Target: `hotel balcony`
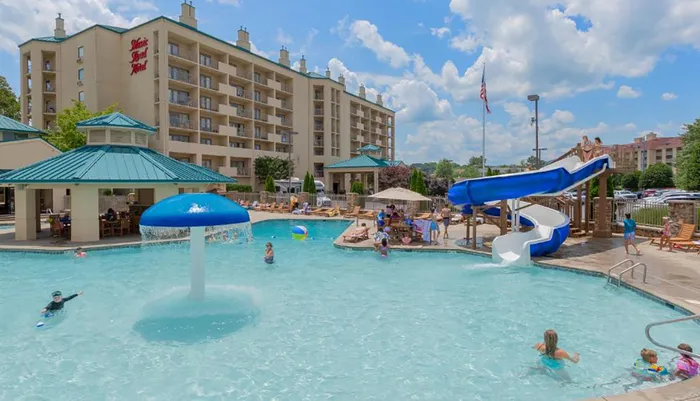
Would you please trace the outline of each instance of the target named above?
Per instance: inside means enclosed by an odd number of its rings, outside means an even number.
[[[314,127],[314,131],[324,131],[324,126],[321,124],[315,124]]]
[[[270,79],[269,81],[268,79],[268,86],[273,89],[276,90],[281,90],[281,83]]]
[[[177,108],[198,108],[198,101],[195,99],[189,98],[191,99],[175,99],[169,98],[168,101],[169,104]],[[160,99],[159,98],[157,93],[156,95],[156,103],[158,103]]]
[[[293,110],[292,102],[287,100],[282,99],[281,102],[281,108],[285,110]]]
[[[219,125],[218,129],[220,134],[234,137],[247,138],[251,138],[250,132],[246,132],[245,129],[239,129],[238,127],[232,126],[223,125]]]
[[[177,61],[183,61],[187,64],[197,64],[197,60],[194,55],[184,50],[178,50],[174,51],[169,45],[168,48],[168,56],[173,59]]]
[[[268,80],[266,77],[259,75],[253,75],[253,79],[255,83],[263,85],[268,86]]]
[[[277,99],[273,97],[267,97],[268,105],[273,106],[271,107],[281,108],[282,101],[281,99]]]
[[[248,169],[240,167],[228,167],[222,166],[218,168],[218,172],[223,175],[231,177],[246,177],[250,176],[250,173]]]
[[[281,125],[282,122],[280,117],[279,117],[272,115],[268,115],[268,123],[276,125]]]
[[[187,120],[175,118],[169,118],[169,125],[171,129],[179,129],[193,131],[198,131],[198,125],[195,121],[191,120]]]
[[[206,61],[200,57],[199,64],[203,70],[208,70],[211,72],[219,73],[219,74],[223,72],[219,69],[219,67],[220,63],[216,60],[210,60]]]
[[[199,87],[206,92],[209,92],[213,94],[218,95],[219,93],[219,87],[220,87],[219,83],[215,82],[206,83],[200,82]]]
[[[314,115],[319,116],[323,116],[324,114],[324,113],[323,109],[315,109],[314,111]]]
[[[254,96],[253,97],[254,102],[266,105],[268,105],[268,97],[264,95],[260,94],[262,95]]]
[[[355,121],[351,121],[351,126],[352,128],[356,128],[362,130],[366,129],[365,128],[364,124]]]
[[[377,146],[383,146],[383,142],[381,140],[377,139],[375,142]]]
[[[291,94],[293,93],[293,89],[292,85],[283,83],[281,83],[281,91]]]
[[[263,132],[256,132],[254,136],[256,140],[272,142],[273,141],[269,138],[272,134],[273,133]]]
[[[324,99],[323,92],[315,92],[314,95],[314,100],[319,101],[325,100]]]
[[[314,147],[321,147],[321,148],[325,146],[323,140],[314,140]]]
[[[268,122],[268,115],[263,113],[259,113],[254,116],[255,121]]]
[[[198,83],[196,79],[190,74],[170,73],[172,74],[168,74],[168,79],[175,82],[182,83],[183,83],[194,86],[198,86]]]
[[[284,116],[282,117],[280,117],[280,123],[277,125],[281,125],[287,127],[292,127],[293,125],[293,121],[292,117]]]

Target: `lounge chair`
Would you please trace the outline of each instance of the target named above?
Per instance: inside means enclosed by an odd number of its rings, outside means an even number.
[[[355,206],[351,211],[344,214],[344,217],[356,217],[359,215],[360,211],[360,206]]]
[[[340,214],[340,209],[338,205],[335,205],[337,206],[333,209],[330,209],[330,211],[324,212],[318,212],[317,215],[327,217],[333,217]]]
[[[264,211],[271,211],[277,207],[277,203],[275,202],[271,203],[273,204],[268,204],[265,206],[263,206],[261,210]]]
[[[685,223],[681,225],[681,229],[678,236],[670,238],[670,242],[674,244],[681,242],[685,242],[692,241],[693,236],[695,228],[694,224],[685,224]],[[656,243],[656,240],[660,240],[660,237],[655,237],[650,241],[650,245]]]
[[[334,210],[331,208],[322,208],[314,210],[310,213],[313,215],[324,215],[329,213]]]
[[[377,215],[375,211],[371,210],[367,211],[363,211],[359,213],[358,213],[357,217],[361,219],[366,219],[373,220],[375,219]]]
[[[353,243],[363,241],[369,239],[369,227],[362,227],[355,229],[352,233],[343,236],[343,242],[349,242]]]

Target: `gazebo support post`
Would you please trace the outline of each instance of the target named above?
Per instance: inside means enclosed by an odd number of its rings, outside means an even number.
[[[17,185],[15,188],[15,240],[34,240],[38,237],[35,228],[36,224],[35,220],[40,219],[36,214],[36,190],[27,188],[23,185]]]
[[[99,206],[98,187],[90,185],[75,185],[71,190],[71,242],[94,242],[99,241],[100,237]]]
[[[205,227],[190,227],[190,275],[191,281],[190,298],[194,300],[204,300],[205,294],[205,274],[204,259],[205,237]]]

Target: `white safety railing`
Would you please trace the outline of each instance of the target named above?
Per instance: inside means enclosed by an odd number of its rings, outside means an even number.
[[[653,327],[675,323],[681,322],[685,321],[696,320],[700,319],[700,315],[693,315],[680,318],[663,321],[651,323],[646,326],[645,330],[645,334],[648,340],[653,344],[661,348],[675,352],[683,354],[696,358],[700,358],[700,355],[663,344],[656,341],[652,338],[650,332]]]

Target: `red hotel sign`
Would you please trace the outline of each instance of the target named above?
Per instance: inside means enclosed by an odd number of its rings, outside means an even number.
[[[131,71],[130,76],[146,70],[148,61],[147,59],[148,45],[148,39],[140,37],[131,41],[131,47],[129,51],[131,52],[131,58],[130,63],[131,67]]]

